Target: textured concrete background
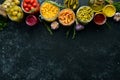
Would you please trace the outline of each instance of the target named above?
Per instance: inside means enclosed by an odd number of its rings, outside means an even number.
[[[120,80],[120,23],[116,23],[111,19],[108,20],[108,21],[112,27],[112,29],[107,29],[109,28],[105,25],[99,28],[96,26],[91,22],[90,24],[86,25],[86,29],[84,31],[80,32],[77,33],[77,36],[74,41],[70,38],[66,39],[65,34],[66,30],[61,27],[58,31],[55,31],[53,36],[50,36],[49,34],[44,27],[40,24],[39,24],[33,28],[29,28],[24,22],[22,23],[16,23],[9,21],[8,26],[2,31],[0,31],[0,80]],[[86,0],[82,0],[80,1],[81,5],[86,5],[88,1]],[[63,2],[59,0],[58,2]],[[0,1],[1,3],[3,0]]]

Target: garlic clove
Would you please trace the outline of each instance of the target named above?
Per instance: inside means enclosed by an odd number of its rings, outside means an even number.
[[[51,23],[51,29],[55,30],[59,28],[59,23],[56,21],[55,21]]]
[[[117,23],[120,19],[118,18],[116,18]]]

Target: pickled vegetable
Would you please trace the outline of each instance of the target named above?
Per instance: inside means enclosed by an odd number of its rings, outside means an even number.
[[[79,0],[64,0],[64,3],[65,7],[69,8],[73,10],[76,10],[78,8],[79,4]]]
[[[13,6],[15,7],[11,7],[7,12],[8,16],[12,21],[16,21],[17,22],[21,21],[21,20],[23,17],[23,13],[22,9],[18,6]]]
[[[80,23],[85,23],[85,24],[89,22],[93,19],[94,13],[92,9],[88,6],[83,6],[79,8],[76,14],[77,16],[78,21],[82,22]]]
[[[102,10],[105,5],[105,1],[103,0],[89,0],[89,2],[88,3],[91,8],[96,12],[98,12]]]
[[[7,10],[7,9],[20,4],[20,0],[6,0],[2,3],[2,7]]]

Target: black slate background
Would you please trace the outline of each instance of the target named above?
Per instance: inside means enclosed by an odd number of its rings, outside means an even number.
[[[59,30],[55,31],[53,36],[50,36],[49,34],[41,23],[34,27],[35,28],[30,28],[26,25],[24,21],[21,23],[17,23],[10,21],[8,21],[8,25],[4,30],[0,31],[0,80],[120,80],[120,23],[115,23],[112,19],[108,19],[108,21],[112,28],[110,30],[106,25],[99,27],[95,26],[92,22],[90,24],[86,25],[86,29],[82,32],[78,32],[76,37],[73,41],[70,36],[67,40],[65,34],[66,30],[61,27]],[[80,0],[81,5],[85,5],[87,4],[87,0]],[[58,2],[63,2],[59,0]],[[0,1],[1,2],[3,2],[3,0]]]

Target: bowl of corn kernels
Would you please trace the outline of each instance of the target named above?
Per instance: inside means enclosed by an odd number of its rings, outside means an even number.
[[[54,5],[52,1],[46,1],[48,2],[44,2],[41,4],[40,11],[41,16],[45,21],[52,22],[56,20],[60,11],[60,8],[58,6]]]

